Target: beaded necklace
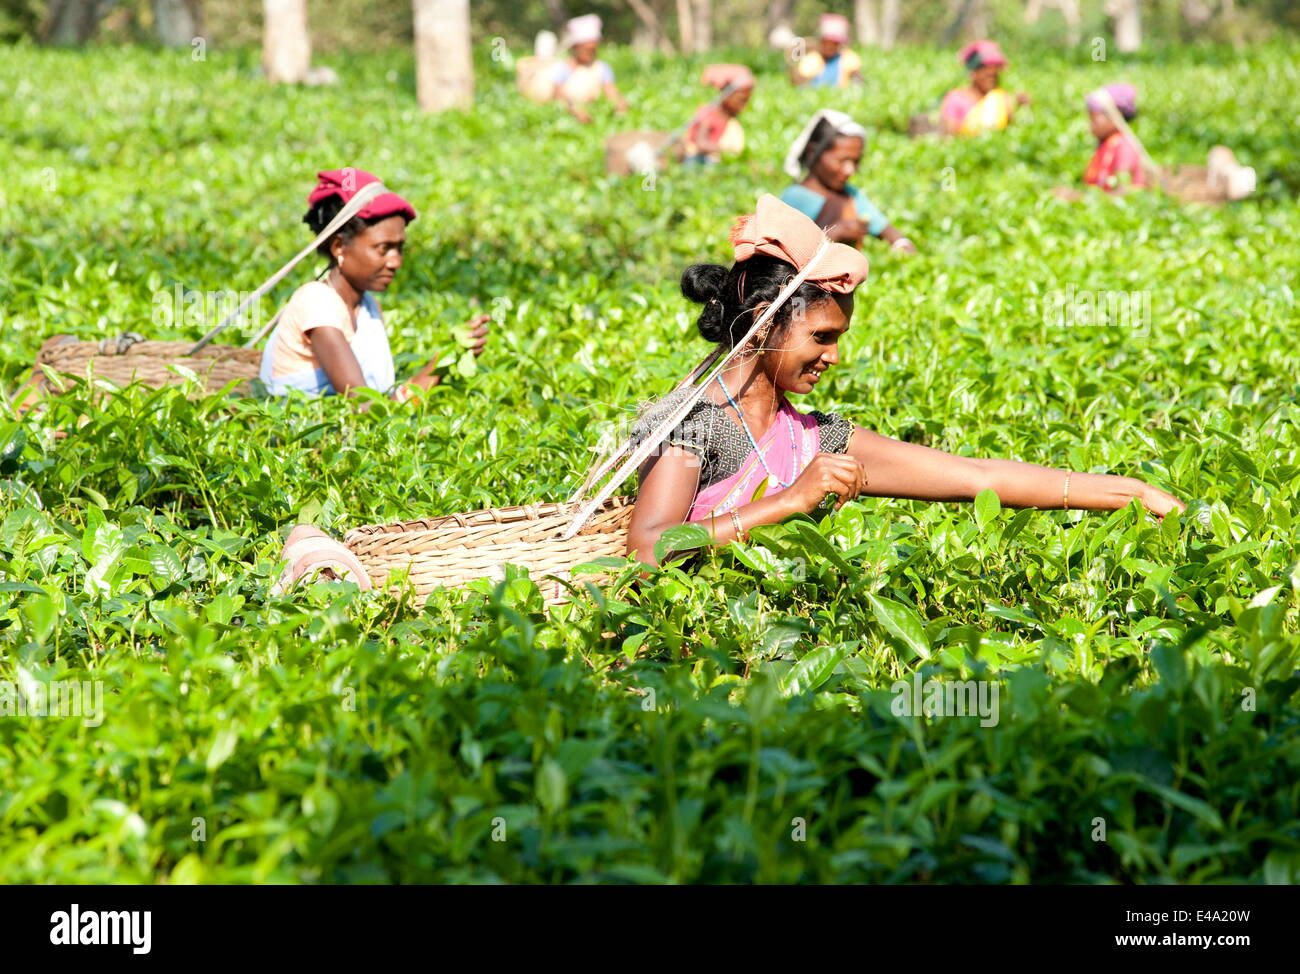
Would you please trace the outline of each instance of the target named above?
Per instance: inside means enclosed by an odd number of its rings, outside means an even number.
[[[738,405],[732,397],[719,374],[717,380],[729,403],[735,410],[741,422],[742,427],[767,475],[772,479],[783,489],[790,487],[794,482],[793,478],[790,482],[785,482],[776,476],[768,465],[753,436]],[[794,466],[797,478],[799,467],[798,458],[798,441],[788,414],[783,414],[789,434],[792,453],[795,460]]]

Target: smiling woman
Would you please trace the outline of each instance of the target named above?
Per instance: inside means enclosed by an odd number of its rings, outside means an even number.
[[[991,488],[1006,507],[1121,509],[1135,498],[1158,517],[1185,504],[1172,495],[1133,478],[1059,470],[1016,461],[962,457],[873,433],[832,414],[797,412],[786,396],[807,394],[840,359],[839,339],[850,329],[854,290],[867,277],[867,260],[846,244],[823,245],[825,235],[807,217],[770,195],[764,195],[754,215],[742,217],[732,232],[735,265],[693,265],[682,276],[683,295],[705,306],[696,323],[703,337],[731,350],[746,343],[703,391],[687,386],[642,414],[631,438],[643,448],[658,438],[664,423],[694,395],[698,399],[640,468],[640,488],[629,527],[628,552],[654,565],[654,545],[667,529],[687,522],[703,525],[717,544],[744,538],[747,528],[777,522],[794,513],[812,513],[832,494],[837,507],[859,495],[942,501],[968,500]],[[765,327],[751,339],[745,339],[755,322],[774,304]],[[791,294],[783,293],[800,273],[805,279]]]
[[[371,292],[386,291],[402,264],[407,224],[417,218],[412,204],[393,192],[382,192],[318,248],[328,263],[322,278],[299,287],[285,307],[262,355],[261,378],[273,394],[283,394],[293,388],[316,394],[351,393],[362,386],[390,393],[403,402],[417,388],[426,389],[437,383],[436,358],[412,379],[395,389],[395,367],[378,303]],[[318,173],[318,183],[309,196],[305,222],[319,235],[362,187],[380,182],[374,174],[350,167]],[[469,322],[474,354],[481,354],[486,339],[488,315]]]

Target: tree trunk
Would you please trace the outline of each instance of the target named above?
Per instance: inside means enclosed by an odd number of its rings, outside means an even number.
[[[1182,0],[1180,7],[1185,22],[1192,28],[1199,29],[1209,24],[1214,15],[1214,7],[1206,0]]]
[[[888,50],[894,48],[898,36],[900,5],[899,0],[883,0],[881,16],[881,34],[880,45],[882,49]]]
[[[712,5],[711,0],[694,0],[695,27],[694,36],[696,53],[703,53],[709,51],[713,45],[713,34]]]
[[[471,108],[473,101],[474,83],[471,50],[469,0],[413,0],[417,77],[417,96],[420,107],[426,112],[438,112],[455,108]]]
[[[553,28],[557,33],[561,32],[568,18],[562,0],[545,0],[545,7]]]
[[[94,35],[100,20],[114,5],[102,3],[97,0],[53,0],[50,6],[48,17],[42,33],[46,42],[57,46],[80,45],[85,43]]]
[[[156,36],[160,43],[167,47],[187,47],[196,39],[203,36],[202,12],[199,0],[152,0],[152,7]]]
[[[1059,0],[1060,8],[1066,23],[1066,41],[1068,46],[1073,47],[1077,46],[1081,41],[1082,25],[1081,11],[1078,0]]]
[[[1081,39],[1081,14],[1078,0],[1029,0],[1025,12],[1025,22],[1029,24],[1036,23],[1045,8],[1052,7],[1059,9],[1066,23],[1066,44],[1072,47],[1078,45]]]
[[[854,17],[855,31],[857,42],[862,45],[875,46],[880,43],[880,28],[877,16],[875,0],[854,0]]]
[[[943,33],[941,42],[945,47],[960,38],[975,39],[988,37],[988,12],[986,0],[950,0],[949,8],[955,18]]]
[[[780,27],[791,28],[794,0],[772,0],[767,7],[765,30],[766,36],[770,36],[773,31]]]
[[[1139,50],[1141,46],[1141,26],[1139,8],[1139,0],[1122,0],[1119,4],[1115,24],[1115,39],[1116,47],[1120,52],[1129,53]]]
[[[689,53],[695,51],[694,13],[692,0],[676,0],[679,36],[679,48],[684,53]]]
[[[262,63],[267,79],[273,83],[300,83],[304,81],[310,68],[311,46],[308,25],[306,0],[263,0],[263,40]]]
[[[655,8],[646,0],[628,0],[629,5],[637,16],[640,26],[639,33],[644,37],[644,46],[666,53],[675,53],[675,49],[665,33],[662,22]]]

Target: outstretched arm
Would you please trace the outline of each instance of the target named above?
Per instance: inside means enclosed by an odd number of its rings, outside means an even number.
[[[905,443],[855,426],[848,448],[848,453],[862,463],[869,477],[866,495],[938,501],[968,501],[985,489],[993,489],[1004,506],[1016,507],[1114,510],[1124,508],[1134,497],[1160,518],[1174,507],[1185,511],[1186,505],[1176,497],[1135,478],[1067,471],[1011,460],[961,457],[921,445]]]
[[[880,234],[881,239],[890,245],[891,249],[905,253],[916,253],[915,244],[892,225],[887,225]]]

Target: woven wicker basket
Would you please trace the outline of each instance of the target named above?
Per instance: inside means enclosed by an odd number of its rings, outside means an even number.
[[[231,381],[245,383],[259,375],[261,350],[210,344],[193,355],[189,354],[193,341],[138,341],[130,344],[111,339],[103,341],[69,341],[46,345],[36,357],[37,366],[44,365],[58,373],[77,377],[85,375],[88,365],[96,377],[124,386],[137,382],[156,388],[185,383],[185,378],[170,367],[176,365],[189,369],[202,379],[208,392],[218,391]]]
[[[541,589],[548,606],[566,601],[569,593],[563,585],[545,575],[568,579],[574,566],[605,556],[624,557],[627,547],[627,530],[633,508],[633,498],[618,496],[605,501],[577,535],[564,541],[558,537],[579,505],[570,503],[545,503],[490,509],[402,523],[353,528],[343,541],[363,565],[377,587],[383,585],[392,571],[408,568],[408,577],[421,603],[434,588],[459,586],[480,578],[502,579],[504,564],[525,566]]]
[[[1215,185],[1211,179],[1207,166],[1183,165],[1172,171],[1166,171],[1161,174],[1161,184],[1164,191],[1185,203],[1199,203],[1211,205],[1222,205],[1230,201],[1223,188]]]
[[[656,159],[657,168],[661,170],[665,169],[670,158],[680,161],[684,153],[684,147],[680,141],[666,151],[661,151],[672,137],[672,133],[655,131],[634,131],[612,135],[605,141],[605,167],[608,174],[620,176],[632,175],[633,170],[632,161],[629,157],[629,152],[640,143],[645,143],[652,152],[661,153]]]

